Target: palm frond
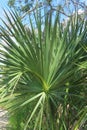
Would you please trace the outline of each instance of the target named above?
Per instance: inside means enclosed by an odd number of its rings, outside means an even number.
[[[24,110],[30,107],[30,111],[26,110],[27,112],[25,119],[22,120],[23,125],[22,129],[27,130],[29,127],[29,123],[31,123],[35,116],[34,127],[31,129],[36,129],[41,130],[44,125],[42,124],[46,123],[46,129],[55,130],[59,129],[63,130],[68,128],[67,124],[65,120],[66,119],[67,103],[71,107],[77,106],[75,103],[73,106],[72,102],[75,100],[72,98],[77,96],[79,97],[74,99],[79,101],[84,93],[83,88],[86,83],[84,71],[87,70],[86,61],[87,54],[85,51],[84,46],[87,46],[87,25],[86,21],[79,21],[78,15],[76,19],[71,18],[65,27],[60,21],[60,18],[58,14],[56,14],[54,21],[52,13],[45,15],[43,19],[41,12],[34,13],[34,25],[31,16],[29,16],[29,24],[30,28],[24,26],[20,18],[17,13],[13,11],[9,12],[10,16],[5,12],[9,25],[4,21],[2,20],[5,26],[5,28],[1,26],[0,28],[2,37],[1,36],[0,46],[3,46],[0,50],[0,77],[1,75],[0,84],[0,94],[2,98],[0,102],[7,104],[6,106],[11,112],[22,109]],[[61,112],[59,113],[57,112],[60,108],[61,105]],[[62,122],[62,125],[59,124]],[[33,107],[31,110],[31,106]],[[39,123],[39,128],[38,126]]]

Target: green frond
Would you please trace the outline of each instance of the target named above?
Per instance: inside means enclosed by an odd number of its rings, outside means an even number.
[[[59,15],[57,13],[54,17],[52,13],[46,14],[43,19],[41,12],[37,11],[33,13],[34,24],[30,15],[29,18],[29,27],[24,25],[21,20],[17,13],[13,11],[9,11],[10,16],[4,11],[8,21],[8,23],[2,20],[5,27],[0,27],[1,34],[0,47],[0,78],[1,76],[0,83],[0,94],[1,98],[0,103],[5,104],[9,112],[15,117],[20,109],[23,109],[23,113],[25,111],[24,119],[20,119],[22,126],[20,126],[20,129],[28,130],[34,121],[34,124],[31,129],[38,130],[42,130],[40,129],[47,130],[59,130],[57,129],[65,130],[71,127],[67,122],[67,116],[69,111],[67,107],[68,105],[70,110],[75,109],[72,111],[77,111],[77,107],[79,112],[85,103],[85,97],[85,91],[87,87],[86,83],[87,73],[87,58],[87,22],[79,20],[78,15],[75,19],[71,17],[65,27],[60,19]],[[75,130],[76,130],[80,123],[84,115],[82,114],[81,118],[78,120],[78,124],[75,126]],[[76,103],[80,104],[80,100],[84,102],[80,107]],[[73,117],[72,113],[69,115]],[[45,122],[46,126],[43,126]],[[68,123],[74,123],[73,122]]]

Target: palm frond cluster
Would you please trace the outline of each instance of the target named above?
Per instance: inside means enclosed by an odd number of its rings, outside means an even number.
[[[29,24],[30,28],[26,28],[21,21],[20,18],[16,12],[10,12],[10,16],[5,12],[8,22],[10,26],[3,20],[5,27],[0,27],[2,37],[1,38],[4,43],[0,41],[0,46],[4,49],[0,49],[0,97],[1,97],[0,101],[1,105],[5,104],[5,108],[6,108],[10,114],[11,123],[15,130],[76,130],[84,126],[87,121],[87,103],[86,99],[87,93],[87,22],[79,20],[78,16],[73,19],[72,20],[72,16],[65,27],[61,23],[58,13],[53,19],[52,13],[45,15],[43,19],[40,12],[34,15],[34,25],[31,16],[29,16]]]

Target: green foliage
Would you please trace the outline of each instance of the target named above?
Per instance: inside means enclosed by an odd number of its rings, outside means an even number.
[[[15,0],[9,0],[8,3],[9,7],[12,7],[13,6],[14,8]]]
[[[87,25],[86,21],[80,21],[77,14],[75,18],[71,17],[67,24],[64,27],[64,24],[60,22],[60,18],[58,14],[55,15],[54,20],[52,12],[42,17],[41,13],[37,11],[37,13],[34,13],[34,25],[30,15],[29,28],[24,26],[21,21],[20,18],[16,12],[10,12],[10,17],[5,11],[9,25],[4,21],[3,22],[6,27],[0,27],[2,37],[1,38],[2,40],[1,45],[3,49],[0,50],[0,66],[1,70],[0,73],[1,77],[0,86],[1,103],[4,104],[10,114],[10,120],[13,130],[59,130],[64,130],[71,129],[75,130],[85,123],[87,119],[84,115],[87,113],[87,109],[86,104],[87,106],[85,91],[87,88],[86,82],[87,83],[86,77],[87,77],[87,69],[84,64],[87,64],[86,60],[84,60],[87,56],[84,46],[87,46]]]

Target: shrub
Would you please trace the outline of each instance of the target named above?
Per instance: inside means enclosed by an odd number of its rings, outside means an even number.
[[[0,102],[5,105],[6,108],[10,114],[10,123],[14,130],[66,130],[70,129],[76,130],[84,124],[86,120],[84,120],[87,112],[86,105],[86,99],[85,90],[87,89],[86,80],[87,73],[84,73],[87,69],[84,65],[86,61],[87,54],[84,48],[87,44],[87,22],[79,20],[78,16],[74,18],[71,17],[66,26],[63,25],[58,14],[54,16],[50,13],[46,15],[42,18],[42,14],[40,12],[34,13],[34,17],[29,16],[29,28],[26,29],[20,18],[16,12],[10,12],[10,17],[5,11],[9,25],[4,21],[3,22],[5,26],[0,28],[2,37],[1,38],[5,43],[1,42],[1,46],[4,48],[0,50],[0,55],[1,79],[0,83],[1,89],[1,98]],[[34,19],[34,25],[32,20],[32,19]]]

